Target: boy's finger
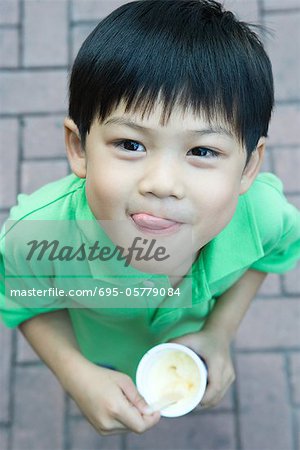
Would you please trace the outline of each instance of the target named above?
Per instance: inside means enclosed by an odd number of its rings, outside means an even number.
[[[142,415],[140,411],[130,402],[124,397],[122,402],[120,406],[120,416],[118,419],[121,423],[125,425],[128,429],[133,431],[137,433],[141,433],[147,430],[153,426],[159,421],[160,417],[159,411],[151,415],[145,416],[147,415]]]
[[[127,379],[122,385],[123,391],[127,398],[140,412],[140,413],[145,414],[146,412],[147,404],[145,400],[140,394],[137,389],[135,385],[132,381],[131,379]]]
[[[218,387],[218,383],[216,382],[211,382],[211,380],[207,386],[205,393],[200,403],[201,406],[206,407],[207,407],[215,403],[218,398],[220,397],[221,393],[220,389]]]

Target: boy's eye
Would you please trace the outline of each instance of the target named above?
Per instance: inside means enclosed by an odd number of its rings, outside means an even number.
[[[130,140],[123,140],[121,141],[115,142],[114,145],[118,148],[120,148],[127,151],[136,152],[141,152],[145,151],[145,147],[143,145],[138,142]]]
[[[197,156],[207,158],[212,158],[217,157],[219,156],[218,152],[215,151],[211,149],[204,147],[197,147],[192,149],[186,154],[188,155]]]

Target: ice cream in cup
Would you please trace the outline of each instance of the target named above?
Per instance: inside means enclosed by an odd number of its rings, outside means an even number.
[[[139,363],[136,374],[136,381],[137,389],[149,405],[148,412],[160,410],[161,416],[168,417],[178,417],[186,414],[193,410],[200,402],[205,392],[207,381],[207,371],[206,366],[202,359],[192,350],[184,345],[173,343],[164,343],[156,346],[150,349],[142,358]]]

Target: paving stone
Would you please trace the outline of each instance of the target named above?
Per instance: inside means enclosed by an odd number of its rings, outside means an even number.
[[[239,415],[241,440],[243,450],[292,450],[292,435],[291,412],[286,397],[287,387],[286,370],[283,356],[273,354],[253,355],[237,355],[237,383],[238,387],[240,411]]]
[[[211,410],[215,413],[218,412],[222,412],[225,410],[233,410],[234,408],[233,395],[233,387],[231,386],[220,403],[215,407]],[[205,411],[209,411],[207,410],[203,410],[199,404],[192,413],[199,414],[200,411],[202,415]]]
[[[223,2],[225,9],[232,11],[237,16],[239,20],[241,20],[249,22],[258,23],[259,17],[258,4],[256,0],[224,0]]]
[[[82,417],[82,414],[75,402],[70,396],[69,399],[69,414],[70,416],[78,418],[78,417]]]
[[[83,0],[72,0],[72,21],[93,21],[104,17],[109,14],[115,9],[124,4],[128,1],[120,0]]]
[[[63,124],[64,116],[52,116],[48,117],[29,117],[24,120],[23,136],[24,138],[24,159],[37,157],[41,158],[66,156],[64,140],[64,131]]]
[[[294,354],[289,355],[291,374],[292,398],[294,403],[300,405],[300,353],[298,352]]]
[[[35,191],[35,190],[49,182],[57,180],[67,175],[68,173],[68,164],[64,161],[24,161],[22,164],[21,189],[22,193],[31,193]]]
[[[299,124],[300,122],[300,104],[278,104],[275,109],[270,124],[268,146],[282,146],[286,147],[293,146],[300,146]]]
[[[0,24],[17,24],[19,19],[19,0],[0,0]]]
[[[161,418],[160,422],[155,426],[142,435],[137,435],[130,433],[127,437],[127,445],[130,450],[194,450],[198,449],[205,450],[236,450],[234,427],[234,419],[232,413],[217,414],[209,413],[211,414],[189,415],[178,418]]]
[[[4,213],[0,212],[0,229],[8,217],[8,213],[2,212]]]
[[[235,343],[237,349],[254,349],[263,350],[293,348],[299,348],[300,344],[300,302],[293,300],[289,300],[285,298],[269,299],[267,301],[260,301],[254,300],[238,331]]]
[[[16,374],[14,398],[14,421],[12,425],[12,430],[13,434],[12,445],[13,450],[59,450],[63,448],[64,399],[64,394],[59,384],[53,375],[47,367],[42,366],[40,367],[16,367]]]
[[[1,162],[0,167],[0,208],[8,208],[15,203],[17,188],[17,176],[18,154],[18,121],[15,119],[0,119],[0,158]]]
[[[18,29],[0,29],[0,67],[10,68],[11,67],[18,67],[18,44],[19,46],[18,37]]]
[[[269,149],[267,145],[267,148],[265,152],[264,159],[261,167],[260,172],[272,172],[272,157],[270,149]]]
[[[295,269],[291,271],[286,273],[283,277],[283,279],[284,289],[287,294],[294,294],[299,295],[299,302],[300,300],[300,264],[298,263]]]
[[[24,39],[23,43],[24,47],[24,64],[26,67],[31,66],[46,66],[67,65],[68,61],[68,33],[67,0],[42,1],[34,0],[24,2]]]
[[[31,71],[15,72],[4,71],[0,72],[0,84],[1,88],[0,95],[0,114],[15,114],[36,112],[40,113],[62,112],[66,111],[67,107],[66,101],[67,97],[67,71],[59,69],[55,70]]]
[[[280,295],[281,292],[280,279],[279,275],[270,273],[266,278],[262,286],[260,287],[258,296],[262,295],[263,296],[271,296]]]
[[[263,0],[263,8],[266,10],[277,10],[275,9],[283,10],[287,10],[291,8],[299,8],[300,4],[299,0],[284,0],[284,2],[281,0]]]
[[[300,149],[293,149],[285,148],[283,149],[274,149],[273,152],[274,166],[276,173],[283,182],[284,186],[285,192],[295,192],[300,193],[300,179],[299,175],[300,171]]]
[[[74,61],[80,48],[84,41],[91,32],[92,32],[96,25],[95,23],[91,24],[80,24],[73,26],[71,33],[72,39],[72,61]]]
[[[12,330],[5,327],[3,323],[0,320],[0,347],[1,351],[0,380],[0,422],[8,423],[10,419],[10,390],[11,368],[12,337]]]
[[[0,446],[1,450],[7,450],[9,449],[8,444],[8,435],[9,431],[8,428],[1,428],[0,426]]]
[[[17,336],[17,355],[16,359],[18,363],[31,362],[36,362],[41,360],[24,337],[22,333],[18,331]]]
[[[287,194],[286,196],[289,202],[294,205],[294,206],[300,210],[300,194],[298,195],[291,195]]]
[[[97,449],[106,450],[121,450],[121,435],[102,436],[96,432],[86,419],[77,419],[70,419],[69,425],[70,441],[70,450],[93,450]]]
[[[298,12],[291,11],[289,14],[288,11],[284,14],[265,14],[264,20],[266,25],[273,30],[274,36],[267,39],[265,43],[266,49],[272,63],[275,88],[275,95],[278,100],[291,100],[300,99],[300,60],[294,56],[298,53],[300,42],[300,29],[299,25],[300,17],[300,8]],[[292,30],[292,32],[287,32],[287,30]]]
[[[299,449],[300,447],[300,410],[299,408],[296,412],[295,410],[296,421],[295,419],[296,425],[296,436],[295,449]]]

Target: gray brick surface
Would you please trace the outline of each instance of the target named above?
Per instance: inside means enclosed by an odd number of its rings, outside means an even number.
[[[277,100],[300,100],[300,59],[294,56],[298,53],[300,42],[300,29],[299,25],[300,19],[300,9],[299,12],[289,11],[281,15],[271,14],[266,14],[265,21],[266,25],[275,32],[274,40],[268,39],[266,42],[266,48],[271,59],[274,73],[274,80],[276,88],[275,92]],[[285,30],[290,30],[289,34]]]
[[[300,353],[294,353],[296,354],[291,354],[289,358],[290,366],[291,379],[292,395],[292,399],[293,403],[299,405],[300,407]]]
[[[269,131],[269,138],[268,145],[273,146],[282,146],[286,147],[293,146],[300,146],[299,122],[300,124],[300,106],[299,102],[294,104],[277,104],[275,108],[274,113],[271,120]]]
[[[72,62],[74,61],[77,54],[80,48],[84,41],[90,33],[95,27],[97,23],[88,24],[83,23],[85,24],[75,24],[73,27],[71,32],[72,36],[72,44],[71,48],[72,54]]]
[[[12,343],[12,330],[5,327],[0,320],[0,353],[1,357],[0,374],[0,423],[8,423],[10,419],[10,399],[11,377],[12,369],[11,365]]]
[[[14,204],[18,187],[17,177],[18,157],[18,137],[19,131],[18,120],[14,119],[0,119],[0,158],[1,162],[0,167],[0,208],[6,208],[11,206]]]
[[[17,24],[19,20],[19,6],[20,4],[19,0],[0,0],[0,24]]]
[[[161,418],[160,422],[154,427],[141,436],[130,434],[126,437],[129,450],[202,450],[235,450],[236,446],[234,434],[234,421],[232,413],[225,413],[223,414],[215,414],[187,415],[180,418]]]
[[[288,195],[287,193],[287,198],[290,203],[300,210],[300,194],[298,195]]]
[[[274,167],[276,171],[276,174],[280,177],[284,184],[285,192],[295,192],[300,193],[300,181],[299,176],[291,176],[292,170],[294,170],[296,174],[300,174],[300,151],[297,149],[284,148],[286,149],[273,149]]]
[[[272,171],[271,150],[270,152],[270,150],[267,146],[266,148],[267,148],[265,152],[263,162],[261,167],[260,172],[268,172]]]
[[[213,409],[214,412],[223,412],[226,410],[233,410],[234,408],[234,404],[233,395],[234,395],[233,391],[233,387],[231,386],[228,390],[224,397],[219,404],[215,407]],[[192,413],[198,414],[200,411],[201,415],[205,410],[201,408],[201,404],[199,404]]]
[[[62,112],[66,111],[67,88],[67,72],[63,70],[28,71],[21,72],[10,72],[6,71],[0,72],[0,114],[40,113],[47,112]]]
[[[94,0],[72,0],[72,21],[94,21],[104,17],[110,13],[116,8],[127,2],[125,2],[122,0],[100,0],[102,1]]]
[[[23,336],[24,335],[21,332],[17,333],[17,348],[16,359],[17,363],[29,363],[36,362],[40,361],[40,359],[32,348]]]
[[[77,418],[80,417],[82,417],[82,413],[81,412],[74,401],[73,401],[71,397],[69,397],[69,415]]]
[[[0,212],[0,227],[1,227],[7,218],[8,217],[8,213]]]
[[[223,4],[224,4],[225,8],[234,12],[238,18],[248,22],[257,23],[258,21],[259,13],[258,2],[255,0],[224,0]]]
[[[0,426],[0,446],[1,450],[9,450],[8,443],[8,436],[9,430],[6,428],[1,428]]]
[[[71,419],[69,424],[70,440],[70,450],[94,450],[98,449],[105,450],[121,450],[122,446],[122,440],[121,436],[116,435],[107,437],[99,435],[94,429],[86,420],[75,418],[77,419]]]
[[[12,426],[13,436],[13,449],[18,450],[59,450],[63,448],[64,396],[62,389],[50,371],[44,366],[37,367],[16,367],[16,380],[14,400],[14,421]]]
[[[65,157],[64,134],[63,124],[64,116],[33,117],[25,117],[23,130],[24,158],[30,158]]]
[[[68,59],[68,42],[67,38],[68,28],[68,21],[67,12],[68,4],[67,0],[48,0],[41,2],[37,0],[26,0],[24,6],[24,66],[28,67],[37,66],[54,66],[67,65]],[[39,20],[35,19],[39,16]]]
[[[19,46],[18,31],[15,27],[15,29],[0,29],[0,68],[5,67],[5,68],[16,67],[18,66],[19,50]]]
[[[295,448],[298,449],[300,448],[300,410],[299,408],[296,412],[295,410]]]
[[[295,348],[299,349],[300,345],[300,302],[281,298],[267,301],[254,301],[251,306],[245,318],[240,327],[236,340],[236,347],[239,349],[252,349],[265,350],[276,349]]]
[[[22,165],[21,188],[23,193],[31,193],[37,189],[45,184],[59,179],[67,175],[68,171],[68,164],[64,161],[24,161]]]
[[[281,290],[280,279],[279,275],[275,274],[268,274],[268,275],[259,291],[259,293],[263,296],[275,296],[280,294]]]
[[[272,354],[256,355],[238,355],[237,360],[239,403],[240,412],[239,417],[241,430],[242,450],[293,450],[293,443],[291,433],[292,424],[290,414],[290,409],[285,400],[287,389],[286,371],[284,358],[280,355]]]
[[[299,300],[300,298],[300,265],[299,263],[294,271],[288,272],[283,276],[283,283],[285,291],[287,294],[291,294],[298,295]]]
[[[263,0],[263,6],[265,10],[284,10],[284,11],[288,9],[300,8],[300,1],[298,0],[284,0],[284,2],[281,0]]]

